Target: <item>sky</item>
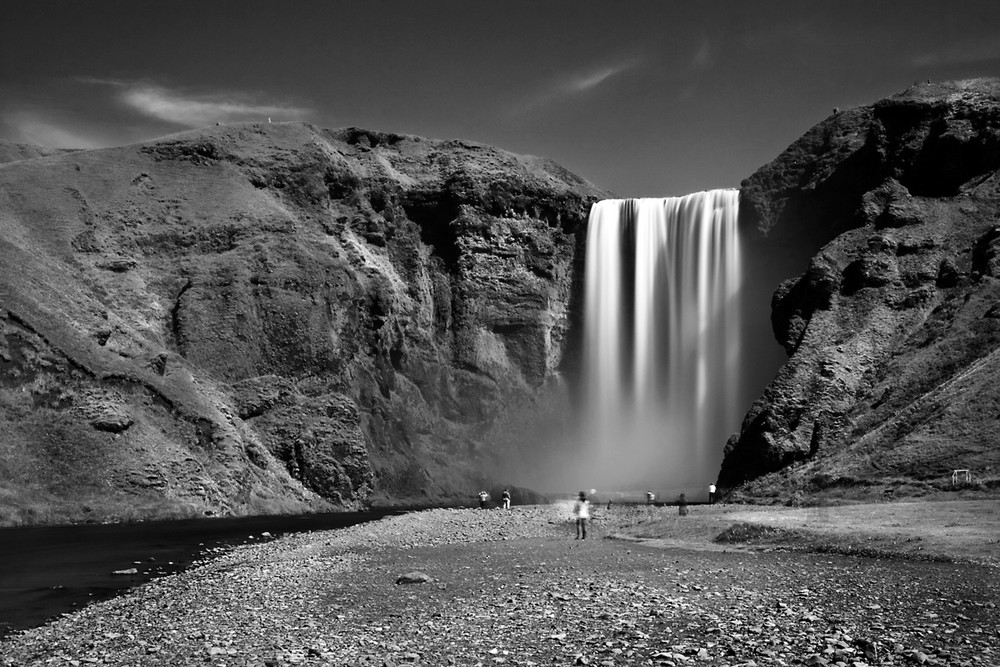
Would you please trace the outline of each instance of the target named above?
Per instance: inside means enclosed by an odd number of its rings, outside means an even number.
[[[59,147],[92,148],[131,143],[220,122],[302,120],[327,128],[352,126],[446,139],[467,139],[522,153],[549,157],[595,184],[624,197],[679,195],[717,187],[734,187],[834,110],[874,102],[920,82],[1000,75],[1000,2],[992,0],[735,1],[722,2],[551,0],[369,0],[235,1],[225,0],[0,0],[0,139]]]

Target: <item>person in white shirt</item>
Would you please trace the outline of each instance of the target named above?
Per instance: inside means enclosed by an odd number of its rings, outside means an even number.
[[[589,502],[584,491],[580,491],[578,499],[574,504],[573,513],[576,518],[576,539],[586,539],[586,528],[589,517]]]
[[[717,489],[715,483],[710,483],[708,488],[709,492],[709,503],[714,504],[716,500],[717,494]]]

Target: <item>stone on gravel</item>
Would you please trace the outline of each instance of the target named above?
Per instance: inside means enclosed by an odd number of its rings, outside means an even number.
[[[415,584],[432,582],[434,579],[425,573],[417,571],[413,571],[399,576],[396,580],[396,584]]]

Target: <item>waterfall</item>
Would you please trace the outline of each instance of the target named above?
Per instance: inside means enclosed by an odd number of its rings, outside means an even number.
[[[645,488],[702,490],[717,476],[726,438],[739,428],[740,309],[741,265],[737,231],[738,190],[716,190],[664,199],[601,200],[590,211],[585,268],[584,376],[585,381],[583,430],[580,454],[595,482],[607,489]]]

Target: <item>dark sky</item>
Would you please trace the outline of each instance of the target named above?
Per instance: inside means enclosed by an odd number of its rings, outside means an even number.
[[[470,0],[269,1],[263,2],[217,0],[101,1],[0,0],[0,138],[69,147],[97,147],[147,139],[180,130],[235,120],[307,120],[323,127],[355,126],[442,138],[463,138],[554,159],[598,185],[624,196],[667,196],[716,187],[733,187],[836,108],[869,103],[921,81],[1000,75],[1000,1],[988,0],[712,2],[547,0],[481,2]]]

